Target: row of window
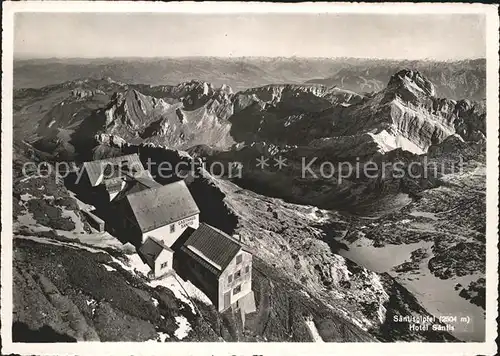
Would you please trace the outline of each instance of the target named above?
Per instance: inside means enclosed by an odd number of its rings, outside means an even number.
[[[241,269],[237,271],[236,271],[234,275],[234,280],[239,280],[237,279],[241,278]],[[248,264],[245,268],[245,274],[248,274],[250,271],[250,267]],[[233,279],[233,275],[228,275],[228,283],[232,283]]]

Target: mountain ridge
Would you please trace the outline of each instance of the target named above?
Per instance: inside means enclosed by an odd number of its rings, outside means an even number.
[[[37,99],[42,95],[55,98],[54,106],[49,105],[35,132],[39,137],[38,146],[58,144],[66,145],[80,142],[101,133],[116,135],[132,142],[149,142],[184,149],[204,143],[219,149],[229,149],[235,145],[263,141],[278,145],[310,145],[317,148],[332,148],[353,154],[369,155],[401,148],[420,154],[425,152],[430,145],[440,142],[455,132],[467,139],[485,136],[485,104],[471,101],[437,98],[435,86],[417,71],[404,69],[391,76],[386,87],[377,93],[361,95],[342,88],[313,84],[272,84],[235,92],[226,84],[217,88],[208,82],[193,80],[173,86],[167,85],[154,86],[122,83],[109,78],[76,80],[39,89],[22,89],[15,92],[16,102],[22,103]],[[31,109],[25,108],[15,111],[20,116]]]
[[[278,59],[268,58],[259,59],[203,58],[197,58],[137,59],[92,59],[74,60],[68,59],[55,62],[50,60],[38,60],[14,61],[14,88],[38,87],[83,77],[100,77],[109,76],[126,83],[144,83],[154,85],[175,85],[190,78],[213,83],[218,86],[229,82],[236,91],[274,83],[300,83],[338,76],[360,76],[362,81],[371,80],[378,84],[366,90],[373,91],[382,87],[393,73],[404,67],[421,70],[437,84],[443,74],[446,80],[438,88],[445,90],[438,95],[454,99],[469,98],[478,100],[484,98],[485,70],[485,59],[450,61],[446,62],[427,60],[394,60],[338,58],[306,59],[282,58]],[[469,73],[464,78],[469,78],[470,84],[463,80],[456,80],[459,76],[455,73]],[[364,89],[358,84],[347,89],[362,93]],[[340,86],[338,81],[326,84]],[[455,90],[446,90],[446,85]],[[343,75],[342,70],[346,71]]]

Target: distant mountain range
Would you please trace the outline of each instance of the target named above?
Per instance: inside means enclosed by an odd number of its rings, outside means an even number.
[[[15,60],[14,65],[14,88],[42,87],[76,79],[109,77],[125,83],[139,83],[155,85],[174,85],[194,79],[211,83],[217,86],[227,84],[237,91],[270,84],[299,84],[307,82],[324,84],[328,86],[334,85],[346,89],[361,93],[381,90],[387,83],[391,75],[403,67],[419,71],[436,85],[437,96],[453,99],[469,99],[480,100],[485,98],[486,59],[479,59],[455,61],[451,62],[366,59],[340,58],[263,58],[255,57],[243,58],[224,58],[196,57],[192,58],[116,59],[43,59]]]

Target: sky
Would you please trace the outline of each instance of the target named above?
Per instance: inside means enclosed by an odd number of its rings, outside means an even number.
[[[250,14],[243,15],[223,14],[87,13],[16,13],[14,23],[14,57],[19,58],[48,58],[52,57],[71,58],[132,57],[174,57],[197,56],[232,57],[254,56],[273,57],[338,57],[451,60],[486,57],[485,18],[481,15],[449,15],[325,14]]]

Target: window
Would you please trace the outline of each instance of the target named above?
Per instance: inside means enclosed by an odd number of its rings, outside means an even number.
[[[233,295],[235,295],[241,292],[241,285],[239,285],[233,289]]]
[[[107,163],[104,169],[104,173],[103,171],[104,176],[109,178],[111,175],[113,171],[113,165],[111,163]]]
[[[237,256],[236,257],[236,264],[240,264],[242,261],[242,255],[241,254]]]
[[[228,278],[228,283],[231,283],[232,281],[232,275],[229,275]]]
[[[168,266],[168,261],[161,264],[161,269],[167,268]]]
[[[235,280],[239,279],[240,277],[241,279],[241,270],[238,270],[235,274]]]
[[[247,265],[245,268],[245,273],[249,273],[250,269],[250,266]]]
[[[170,227],[170,233],[174,233],[175,231],[175,224],[171,224]]]

